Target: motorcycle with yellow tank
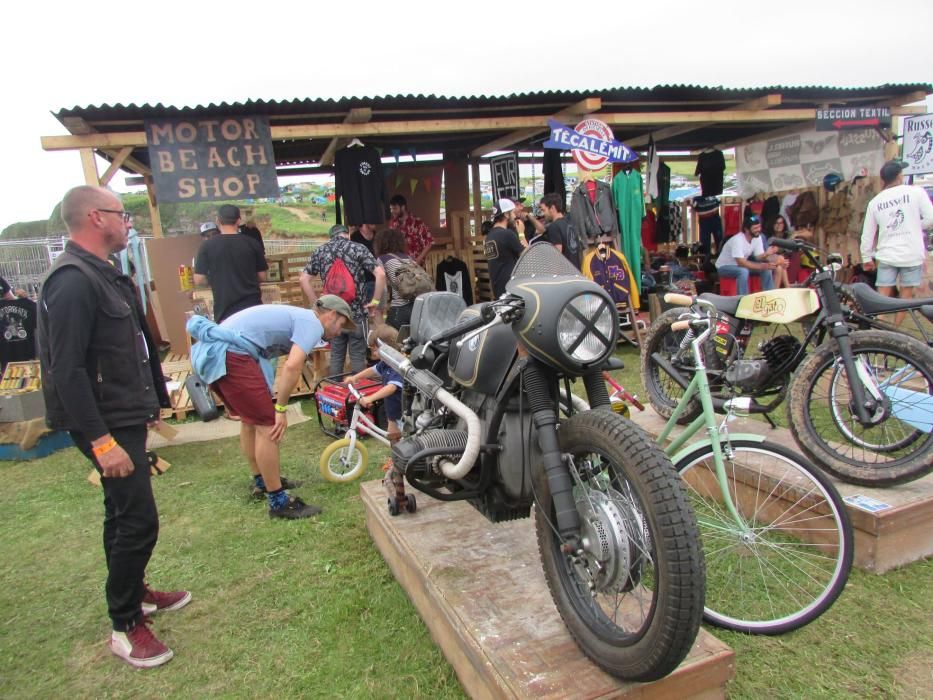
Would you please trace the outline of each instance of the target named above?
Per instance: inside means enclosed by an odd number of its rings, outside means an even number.
[[[707,344],[707,365],[715,407],[720,411],[731,398],[748,397],[748,412],[762,415],[774,425],[768,414],[786,399],[788,426],[802,450],[821,468],[850,483],[875,486],[892,485],[919,478],[933,470],[933,349],[906,334],[879,330],[853,331],[848,321],[851,314],[842,302],[832,259],[821,265],[807,242],[796,240],[771,240],[772,245],[802,253],[814,267],[804,287],[773,290],[732,297],[704,294],[700,297],[716,305],[718,316],[713,342]],[[642,347],[641,372],[650,402],[660,416],[671,417],[693,373],[689,331],[671,329],[684,310],[676,307],[660,315],[650,327]],[[691,423],[703,410],[695,398],[680,417],[680,423]],[[770,325],[775,330],[751,349],[749,343],[755,327]]]

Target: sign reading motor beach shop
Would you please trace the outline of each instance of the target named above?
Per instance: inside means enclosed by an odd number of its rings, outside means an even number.
[[[192,202],[271,197],[277,197],[279,193],[268,117],[256,115],[203,119],[146,120],[144,124],[153,178],[159,202]]]
[[[591,171],[601,170],[609,162],[632,162],[639,158],[627,145],[615,140],[611,128],[602,121],[592,118],[583,120],[572,129],[554,120],[549,120],[550,138],[543,143],[544,148],[571,150],[573,157],[579,168]]]
[[[847,129],[882,128],[890,128],[892,121],[891,107],[886,106],[844,106],[816,110],[816,131],[833,131]]]

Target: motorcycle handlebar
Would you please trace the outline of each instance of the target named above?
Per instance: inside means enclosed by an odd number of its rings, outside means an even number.
[[[675,305],[682,306],[691,306],[693,303],[693,298],[689,295],[674,293],[666,293],[664,297],[665,302]]]
[[[769,245],[785,250],[793,252],[807,250],[812,250],[816,249],[813,245],[799,239],[791,239],[773,238],[769,241]]]

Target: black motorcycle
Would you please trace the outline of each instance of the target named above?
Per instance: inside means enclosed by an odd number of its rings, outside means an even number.
[[[613,300],[596,284],[582,277],[552,245],[536,243],[521,256],[505,294],[496,301],[466,308],[459,296],[443,292],[424,294],[414,302],[408,357],[385,346],[381,357],[400,372],[406,383],[403,437],[392,449],[393,471],[388,475],[390,512],[397,513],[406,499],[402,476],[409,486],[440,500],[467,500],[492,522],[528,517],[534,504],[537,539],[547,584],[559,613],[583,652],[606,671],[625,680],[652,681],[668,674],[685,658],[697,635],[704,605],[705,571],[696,522],[678,476],[667,457],[641,429],[613,412],[601,371],[610,366],[620,326]],[[571,393],[570,383],[581,377],[589,403]]]
[[[719,319],[705,358],[716,408],[721,411],[727,401],[737,396],[750,397],[749,411],[766,416],[787,398],[788,424],[799,446],[817,465],[846,482],[877,486],[897,484],[921,477],[933,470],[933,349],[903,333],[852,329],[877,325],[864,311],[874,315],[918,307],[919,313],[929,314],[922,301],[906,304],[890,300],[882,302],[856,285],[847,290],[835,282],[833,259],[821,265],[813,254],[814,247],[804,241],[773,239],[770,244],[802,253],[814,269],[805,286],[732,297],[704,294],[700,297],[715,304]],[[692,376],[693,364],[685,332],[671,329],[683,310],[671,309],[657,318],[647,333],[641,360],[642,377],[652,407],[667,419],[672,414]],[[748,347],[754,328],[768,325],[777,330],[759,343],[755,354]],[[689,424],[702,410],[695,398],[679,420]],[[863,310],[848,307],[844,302],[850,298],[862,301]],[[800,334],[789,326],[799,321]]]

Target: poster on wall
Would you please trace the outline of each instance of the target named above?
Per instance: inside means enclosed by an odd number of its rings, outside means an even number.
[[[903,118],[903,146],[902,157],[908,164],[903,173],[909,175],[919,175],[933,172],[933,113],[919,116]]]
[[[736,147],[735,151],[738,194],[743,197],[749,197],[759,192],[774,192],[820,185],[827,174],[836,173],[848,180],[863,170],[868,174],[876,174],[884,161],[884,140],[876,129],[858,129],[830,133],[811,130]]]
[[[159,202],[192,202],[271,197],[278,197],[279,192],[268,117],[256,115],[194,120],[145,120],[144,124],[152,173]]]
[[[520,197],[520,186],[518,156],[517,152],[513,152],[493,157],[489,159],[492,178],[492,187],[493,201],[497,202],[502,198],[508,198],[516,200]]]

